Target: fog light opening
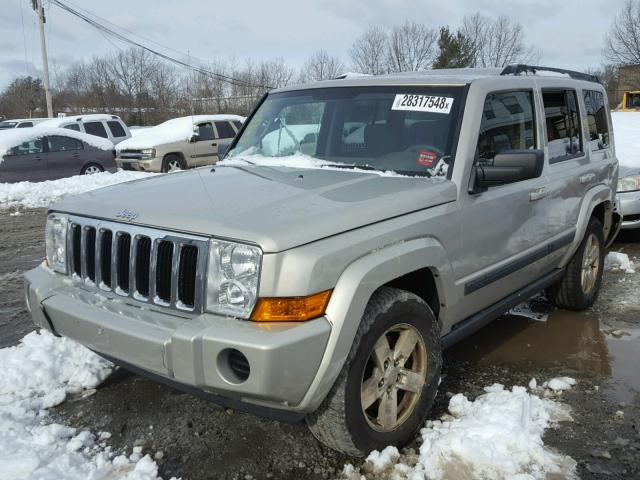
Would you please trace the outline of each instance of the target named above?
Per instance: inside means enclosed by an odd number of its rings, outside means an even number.
[[[249,362],[245,355],[241,352],[239,350],[230,348],[222,350],[219,354],[217,360],[218,371],[225,381],[234,384],[240,384],[246,381],[250,374],[250,367]]]

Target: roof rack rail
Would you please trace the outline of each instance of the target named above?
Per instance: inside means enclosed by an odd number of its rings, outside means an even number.
[[[523,64],[517,64],[515,65],[507,65],[502,71],[500,75],[519,75],[529,73],[534,74],[538,71],[546,71],[565,74],[574,79],[598,83],[600,82],[597,76],[581,72],[557,68],[549,67],[535,66]]]

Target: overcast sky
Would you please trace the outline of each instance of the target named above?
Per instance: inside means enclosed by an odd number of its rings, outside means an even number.
[[[450,0],[446,1],[420,0],[114,0],[103,2],[91,0],[65,0],[70,6],[78,6],[149,39],[141,41],[157,48],[153,41],[206,61],[218,57],[265,59],[282,57],[295,67],[301,66],[309,54],[323,48],[333,55],[339,55],[348,66],[348,48],[369,24],[392,26],[409,19],[437,28],[442,25],[459,26],[463,16],[478,11],[489,16],[508,15],[522,24],[526,33],[526,43],[542,50],[541,63],[548,66],[582,69],[597,66],[601,61],[604,35],[625,0]],[[39,73],[41,64],[36,16],[30,7],[30,0],[0,0],[0,88],[4,88],[10,80],[20,75]],[[53,5],[47,7],[47,41],[52,74],[74,61],[125,48],[114,40],[109,40],[91,26]]]

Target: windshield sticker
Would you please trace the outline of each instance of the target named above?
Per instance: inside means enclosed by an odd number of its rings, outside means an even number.
[[[397,94],[392,106],[392,110],[401,110],[427,112],[449,114],[453,104],[453,98],[449,97],[411,94]]]
[[[423,150],[418,152],[418,157],[416,161],[417,164],[425,167],[432,168],[437,160],[438,155],[434,152]]]

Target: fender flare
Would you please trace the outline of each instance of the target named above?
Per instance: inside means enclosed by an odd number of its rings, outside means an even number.
[[[576,234],[570,248],[567,251],[560,262],[560,266],[563,267],[567,265],[577,250],[583,239],[590,219],[597,205],[610,201],[612,211],[615,204],[615,196],[610,187],[603,185],[596,185],[586,192],[582,202],[576,226]]]
[[[336,284],[326,311],[326,317],[332,325],[330,336],[321,362],[315,377],[303,399],[296,409],[306,411],[313,411],[321,404],[336,380],[348,356],[366,307],[375,290],[389,282],[408,273],[425,268],[430,268],[434,275],[441,304],[447,305],[455,302],[455,294],[452,268],[447,254],[442,244],[432,237],[424,237],[394,244],[372,252],[354,261],[343,271]]]

